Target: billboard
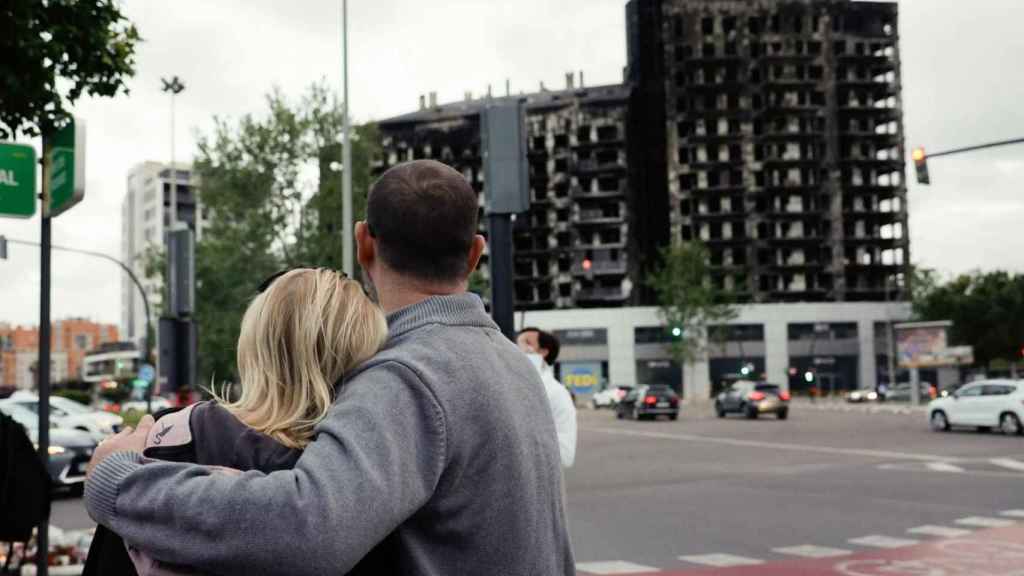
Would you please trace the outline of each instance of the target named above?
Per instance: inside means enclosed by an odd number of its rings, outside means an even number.
[[[969,364],[973,364],[973,348],[969,346],[949,347],[948,342],[948,331],[953,323],[948,321],[898,324],[894,326],[897,348],[897,360],[900,368],[921,368]]]
[[[561,382],[576,394],[590,394],[597,391],[601,382],[602,376],[602,366],[600,362],[560,362],[561,376]]]

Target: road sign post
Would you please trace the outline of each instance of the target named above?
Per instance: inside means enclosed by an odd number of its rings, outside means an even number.
[[[32,217],[35,213],[36,199],[36,156],[35,149],[29,145],[10,143],[0,143],[0,216],[6,216],[24,218]]]
[[[44,154],[47,160],[47,169],[43,181],[48,183],[48,201],[44,205],[44,210],[51,217],[57,216],[81,201],[84,197],[85,189],[85,126],[81,120],[76,119],[71,121],[63,128],[57,131],[52,137],[44,139]]]

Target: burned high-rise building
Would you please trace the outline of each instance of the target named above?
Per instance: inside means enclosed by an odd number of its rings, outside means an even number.
[[[516,221],[514,248],[516,308],[529,309],[655,304],[644,280],[657,262],[658,249],[677,241],[699,240],[708,247],[712,285],[731,293],[737,302],[827,302],[903,300],[909,262],[896,3],[839,0],[631,0],[626,7],[627,63],[625,84],[584,89],[569,77],[566,89],[525,94],[532,208]],[[437,158],[460,169],[479,191],[483,190],[478,112],[494,99],[488,97],[438,105],[433,94],[417,111],[380,122],[384,153],[377,170],[413,158]]]
[[[653,237],[637,239],[649,258],[651,248],[673,239],[702,241],[709,247],[713,285],[733,292],[741,302],[895,300],[909,261],[901,111],[897,5],[890,3],[831,0],[632,0],[627,7],[628,79],[633,87],[630,168],[639,197],[637,219],[656,231]]]
[[[540,309],[623,305],[632,293],[628,250],[629,222],[627,207],[626,110],[628,91],[623,85],[585,87],[570,74],[565,90],[546,90],[522,96],[467,98],[460,102],[438,105],[434,95],[422,99],[419,111],[379,122],[383,153],[375,168],[378,172],[401,161],[430,158],[445,162],[463,173],[481,195],[481,230],[486,220],[483,216],[483,172],[480,145],[480,111],[489,104],[505,99],[524,100],[526,115],[531,209],[517,217],[514,228],[514,280],[515,302],[517,309]]]

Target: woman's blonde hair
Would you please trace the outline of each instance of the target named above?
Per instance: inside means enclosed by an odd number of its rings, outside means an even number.
[[[374,355],[387,339],[387,325],[383,312],[365,294],[360,284],[331,270],[303,268],[289,271],[276,278],[250,304],[242,320],[237,353],[238,369],[242,392],[237,402],[220,402],[245,424],[293,448],[302,448],[312,439],[314,428],[326,415],[334,399],[334,388],[344,375]]]

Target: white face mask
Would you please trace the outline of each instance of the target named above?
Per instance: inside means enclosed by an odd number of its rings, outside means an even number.
[[[534,352],[530,352],[526,353],[527,357],[539,372],[543,372],[543,367],[544,361],[542,356]]]

